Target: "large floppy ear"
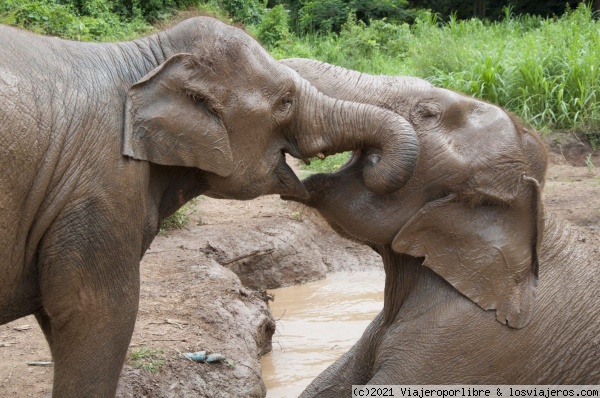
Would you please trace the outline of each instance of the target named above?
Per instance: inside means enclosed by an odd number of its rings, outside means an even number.
[[[534,303],[535,287],[537,283],[538,255],[543,229],[543,210],[540,199],[540,186],[534,178],[523,176],[521,183],[522,193],[513,204],[485,203],[473,204],[459,201],[454,194],[429,203],[413,216],[398,233],[392,244],[392,249],[397,252],[424,258],[424,264],[446,280],[461,293],[485,310],[495,309],[498,321],[518,329],[527,325],[532,318]]]
[[[233,160],[227,131],[215,108],[215,101],[209,89],[203,86],[202,80],[198,76],[198,63],[191,54],[177,54],[170,58],[131,87],[128,94],[125,112],[124,142],[123,153],[134,158],[164,165],[193,167],[215,173],[221,176],[228,176],[233,171]]]

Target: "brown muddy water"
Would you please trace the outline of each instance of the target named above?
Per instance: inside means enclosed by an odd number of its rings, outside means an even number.
[[[352,273],[344,272],[328,274],[326,279],[302,285],[270,290],[275,296],[275,301],[270,303],[270,309],[277,320],[277,327],[273,340],[273,351],[261,359],[263,377],[268,391],[267,398],[289,398],[298,397],[305,387],[321,372],[350,348],[362,334],[366,327],[383,307],[383,293],[385,277],[383,269]]]

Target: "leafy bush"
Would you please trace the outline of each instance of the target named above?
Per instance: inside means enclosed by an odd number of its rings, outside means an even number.
[[[357,19],[366,22],[373,20],[378,20],[385,19],[394,22],[401,23],[405,21],[414,19],[414,11],[407,8],[408,4],[408,0],[350,0],[348,4],[349,8],[355,12]]]
[[[104,0],[93,0],[88,2],[39,0],[31,1],[0,0],[0,23],[17,25],[37,33],[58,36],[69,39],[82,40],[95,40],[100,41],[129,39],[148,31],[152,27],[139,17],[124,21],[116,14],[111,11],[111,3]]]
[[[344,25],[348,20],[348,16],[351,15],[359,21],[369,24],[371,20],[380,20],[384,19],[394,22],[401,22],[415,19],[415,11],[407,8],[408,3],[407,0],[322,0],[318,1],[314,1],[306,1],[300,8],[298,12],[299,24],[302,32],[307,33],[328,33],[332,32],[339,33]]]
[[[160,19],[164,19],[170,17],[179,9],[186,9],[197,5],[198,0],[97,0],[111,3],[113,11],[125,18],[132,19],[142,16],[146,21],[153,22]],[[76,0],[66,0],[69,1],[78,1]]]
[[[340,47],[348,49],[348,55],[356,57],[363,57],[367,59],[371,58],[376,52],[395,57],[402,58],[407,51],[410,38],[410,31],[407,24],[398,25],[389,23],[385,20],[372,20],[368,26],[363,22],[350,15],[347,22],[343,25],[339,40]]]
[[[219,3],[221,7],[231,15],[234,20],[246,24],[258,24],[266,10],[265,4],[259,0],[220,0]]]
[[[290,38],[290,34],[288,27],[288,13],[282,5],[277,5],[276,7],[269,9],[258,25],[257,30],[257,38],[265,45],[273,47]]]
[[[19,5],[15,4],[4,4],[4,10],[8,15],[13,23],[35,32],[67,37],[72,37],[81,31],[81,25],[68,6],[59,4],[38,2]]]

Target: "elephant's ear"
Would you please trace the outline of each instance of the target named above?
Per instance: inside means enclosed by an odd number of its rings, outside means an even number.
[[[424,258],[424,264],[446,280],[461,293],[485,310],[495,309],[498,321],[511,327],[519,329],[527,325],[532,318],[537,277],[539,245],[542,239],[543,211],[539,195],[539,185],[532,178],[524,177],[522,183],[528,194],[520,205],[503,205],[495,203],[470,204],[459,201],[452,195],[429,203],[413,216],[399,232],[392,243],[392,249],[397,252]]]
[[[210,90],[204,88],[198,72],[197,62],[191,54],[176,54],[152,71],[130,88],[126,105],[123,154],[134,158],[164,165],[194,167],[215,173],[221,176],[230,175],[233,169],[233,160],[227,131],[219,115],[215,112]]]

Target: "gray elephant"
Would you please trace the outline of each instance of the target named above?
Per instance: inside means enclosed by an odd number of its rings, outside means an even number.
[[[114,395],[135,322],[139,290],[139,262],[158,230],[160,221],[196,195],[246,199],[269,193],[307,194],[284,160],[285,153],[302,158],[362,147],[378,147],[387,155],[365,173],[373,192],[390,192],[404,184],[394,176],[400,157],[410,166],[419,154],[414,130],[399,115],[370,106],[325,97],[298,75],[274,60],[258,43],[242,31],[210,18],[193,18],[158,34],[128,43],[109,44],[72,42],[33,34],[10,27],[0,27],[0,324],[34,313],[48,340],[55,365],[53,395],[60,397],[106,397]]]
[[[369,76],[312,60],[295,59],[282,61],[330,96],[388,108],[408,119],[418,134],[420,153],[414,173],[399,191],[378,197],[367,190],[361,171],[379,158],[380,150],[356,150],[347,164],[331,175],[314,175],[303,181],[310,195],[308,200],[295,199],[316,208],[338,233],[373,247],[382,257],[386,274],[383,309],[353,348],[314,380],[302,397],[349,397],[352,384],[600,384],[600,307],[598,258],[593,258],[592,243],[583,243],[565,222],[545,214],[541,196],[547,164],[547,150],[535,132],[524,128],[515,118],[496,106],[445,89],[437,88],[422,80],[403,77]]]

